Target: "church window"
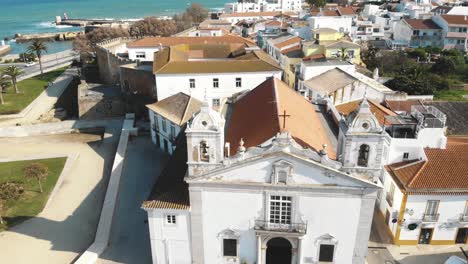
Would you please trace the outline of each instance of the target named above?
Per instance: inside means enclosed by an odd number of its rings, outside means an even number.
[[[364,129],[368,129],[369,127],[369,123],[365,122],[363,124],[362,122],[362,126]]]
[[[270,197],[270,221],[268,222],[275,224],[291,224],[291,216],[292,202],[292,198],[288,196],[277,196],[273,195],[271,196]]]
[[[331,244],[320,244],[319,257],[319,262],[332,262],[334,261],[334,257],[335,245]]]
[[[215,88],[219,88],[219,79],[218,78],[214,78],[213,81],[213,87]]]
[[[238,88],[242,87],[242,79],[240,78],[236,78],[236,87]]]
[[[403,160],[407,160],[409,158],[409,154],[410,153],[406,152],[404,153],[403,154]]]
[[[287,177],[288,175],[286,171],[279,171],[278,173],[278,177],[277,182],[279,183],[286,184],[287,182]]]
[[[202,141],[201,143],[200,141],[200,160],[202,161],[209,162],[209,147],[206,141]]]
[[[196,87],[195,84],[195,79],[189,79],[189,87],[191,88],[195,88]]]
[[[169,224],[176,224],[176,215],[166,215],[166,223]]]
[[[212,104],[215,108],[216,107],[220,106],[220,99],[218,98],[216,98],[212,100]]]
[[[229,239],[225,238],[224,240],[223,238],[223,256],[226,257],[236,257],[237,255],[237,239]]]
[[[161,118],[162,131],[165,132],[167,132],[166,121],[164,118]]]
[[[360,146],[359,151],[358,162],[358,166],[367,167],[368,165],[369,152],[370,148],[367,144],[364,144]]]

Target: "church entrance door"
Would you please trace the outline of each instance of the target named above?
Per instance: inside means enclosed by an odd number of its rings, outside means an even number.
[[[266,256],[266,264],[287,264],[291,263],[292,253],[292,246],[290,242],[286,239],[284,238],[278,237],[272,239],[268,241],[267,245]]]

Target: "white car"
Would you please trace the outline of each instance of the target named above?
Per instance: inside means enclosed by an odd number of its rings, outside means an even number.
[[[452,256],[443,263],[445,264],[467,264],[468,262],[465,260],[457,256]]]
[[[32,62],[27,62],[25,65],[25,67],[31,67],[37,64],[35,63],[37,62],[30,61]]]

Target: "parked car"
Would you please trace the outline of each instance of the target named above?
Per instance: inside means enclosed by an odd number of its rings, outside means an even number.
[[[32,62],[27,62],[25,65],[25,67],[31,67],[37,64],[35,63],[37,62],[30,61]]]
[[[466,264],[468,263],[467,260],[465,260],[457,256],[452,256],[448,258],[444,263],[445,264]]]

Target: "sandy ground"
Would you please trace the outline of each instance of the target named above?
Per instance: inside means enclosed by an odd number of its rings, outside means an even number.
[[[0,232],[0,263],[13,263],[17,264],[28,263],[70,263],[91,244],[94,239],[96,229],[111,167],[119,136],[118,132],[112,132],[113,135],[107,134],[103,142],[98,136],[73,134],[20,138],[0,139],[0,158],[19,158],[40,156],[78,154],[79,156],[51,203],[41,214],[18,225],[5,232]]]
[[[151,263],[151,251],[148,226],[147,221],[147,214],[141,207],[142,202],[147,198],[168,157],[168,156],[152,144],[149,136],[131,138],[127,150],[127,157],[124,166],[120,186],[118,201],[114,218],[111,238],[109,247],[100,258],[97,263],[102,264],[119,263],[134,264],[142,264]]]

